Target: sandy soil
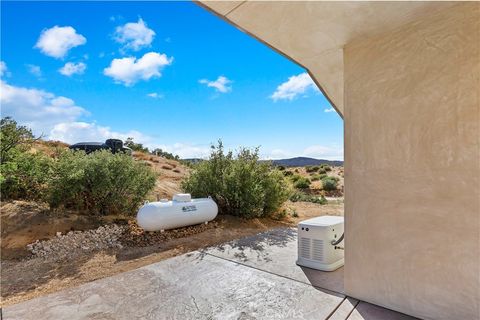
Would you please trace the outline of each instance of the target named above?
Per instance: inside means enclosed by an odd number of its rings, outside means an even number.
[[[16,247],[12,245],[13,240],[2,242],[2,247],[6,244],[11,246],[10,254],[3,257],[1,263],[1,286],[2,306],[13,304],[47,294],[157,262],[181,254],[254,234],[275,228],[282,227],[295,226],[300,220],[321,215],[343,215],[343,203],[339,202],[321,206],[316,204],[301,202],[292,203],[288,202],[286,206],[297,213],[298,217],[289,216],[281,221],[266,218],[246,220],[230,216],[219,216],[214,222],[203,228],[201,232],[178,238],[169,239],[146,245],[127,245],[123,248],[97,251],[57,259],[53,258],[25,258],[27,254],[25,249],[20,247],[31,240],[15,241]],[[38,222],[42,220],[39,216],[45,216],[43,211],[30,203],[30,210],[24,210],[28,204],[21,203],[22,212],[31,217],[37,224],[31,228],[32,232],[22,231],[27,235],[24,239],[32,239],[37,237],[51,238],[50,233],[54,234],[58,231],[57,227],[61,227],[67,231],[71,229],[77,230],[86,229],[105,223],[109,218],[88,223],[79,217],[61,217],[56,225],[47,227],[49,222]],[[2,230],[2,236],[7,235],[4,239],[14,239],[9,232],[17,233],[10,223],[6,223],[6,230]],[[52,222],[55,218],[47,215],[46,220]],[[18,256],[12,255],[21,252]],[[122,222],[117,219],[116,223]]]
[[[140,267],[191,251],[222,243],[275,228],[294,226],[301,220],[322,215],[343,215],[343,201],[334,200],[325,205],[303,202],[286,202],[285,208],[288,215],[279,220],[269,218],[246,220],[230,216],[219,216],[210,224],[170,231],[162,235],[146,233],[138,237],[130,235],[125,237],[122,248],[76,253],[66,257],[50,256],[48,258],[34,257],[26,250],[26,245],[38,240],[52,239],[59,232],[90,230],[109,224],[127,225],[132,217],[112,216],[96,217],[80,212],[63,211],[53,212],[49,210],[47,205],[33,202],[19,201],[3,202],[0,209],[1,227],[1,306],[9,305]],[[176,161],[141,153],[134,153],[135,159],[145,162],[159,174],[155,189],[149,196],[150,200],[170,198],[176,193],[181,192],[180,182],[189,173],[190,169]],[[55,148],[66,148],[64,144],[55,142],[37,144],[34,152],[55,152]],[[340,195],[343,195],[343,168],[335,168],[328,174],[340,177]],[[304,168],[288,168],[298,174],[309,176]],[[309,192],[316,193],[321,192],[314,182]]]

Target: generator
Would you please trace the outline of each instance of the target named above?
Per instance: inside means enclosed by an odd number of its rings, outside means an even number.
[[[321,216],[300,222],[298,225],[298,252],[297,265],[319,270],[324,271],[333,271],[344,265],[344,217],[338,216]]]

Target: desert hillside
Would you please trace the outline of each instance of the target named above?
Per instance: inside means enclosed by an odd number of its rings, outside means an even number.
[[[61,208],[53,210],[46,203],[30,200],[10,200],[1,202],[1,241],[2,269],[1,286],[2,306],[7,305],[136,268],[177,255],[275,228],[295,226],[301,220],[321,215],[343,215],[343,167],[318,166],[296,167],[279,167],[294,195],[285,203],[276,216],[248,219],[226,215],[219,215],[207,225],[203,224],[159,232],[145,232],[138,227],[132,215],[108,214],[100,215],[85,211]],[[180,161],[142,152],[133,152],[134,161],[143,162],[156,173],[155,187],[146,197],[151,201],[164,198],[171,199],[174,194],[181,192],[181,183],[193,170]],[[54,158],[69,146],[63,142],[35,141],[28,152]],[[335,183],[333,190],[325,190],[324,179]]]

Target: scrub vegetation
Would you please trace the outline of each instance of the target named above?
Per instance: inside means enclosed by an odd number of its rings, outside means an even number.
[[[18,125],[13,119],[5,118],[1,120],[1,165],[0,178],[2,199],[7,200],[17,199],[42,201],[48,203],[51,209],[62,207],[75,209],[94,214],[133,214],[155,185],[156,176],[152,169],[141,162],[135,161],[131,156],[121,153],[113,154],[107,151],[98,151],[88,155],[81,151],[72,151],[58,148],[51,157],[41,152],[32,151],[31,146],[36,141],[30,129]]]
[[[88,154],[69,151],[68,144],[57,141],[44,141],[34,136],[29,128],[17,124],[13,119],[5,118],[1,120],[0,178],[2,199],[0,209],[2,230],[1,241],[2,275],[1,284],[3,305],[8,305],[153,263],[174,256],[276,228],[295,227],[299,221],[322,215],[342,215],[343,209],[343,178],[343,167],[333,167],[328,173],[322,165],[307,171],[305,167],[272,166],[270,162],[258,161],[258,150],[241,149],[237,153],[225,152],[221,143],[213,148],[209,161],[183,162],[176,156],[162,150],[147,150],[144,146],[129,139],[128,144],[133,150],[132,155],[114,154],[104,151]],[[137,226],[133,215],[144,200],[157,201],[164,198],[170,199],[174,194],[182,192],[182,187],[196,197],[213,196],[219,205],[221,214],[211,223],[158,232],[146,232]],[[323,183],[327,177],[337,187],[330,191],[325,190]],[[295,188],[306,181],[307,188]],[[337,197],[338,201],[330,201],[331,197]]]
[[[220,213],[249,218],[268,216],[278,212],[283,203],[288,199],[291,192],[282,172],[267,162],[259,162],[259,148],[252,150],[241,148],[235,156],[232,152],[225,152],[221,140],[217,146],[212,146],[210,158],[195,165],[191,174],[183,181],[182,186],[185,192],[191,193],[193,197],[205,197],[210,196],[218,203]]]

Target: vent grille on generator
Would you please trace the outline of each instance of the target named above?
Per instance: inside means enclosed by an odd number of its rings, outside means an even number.
[[[311,246],[311,239],[309,238],[303,238],[303,236],[300,240],[300,256],[304,258],[309,259],[311,258],[310,250]]]
[[[323,262],[324,258],[323,255],[323,250],[324,246],[323,245],[323,240],[314,239],[313,242],[312,252],[313,260],[315,260]]]

